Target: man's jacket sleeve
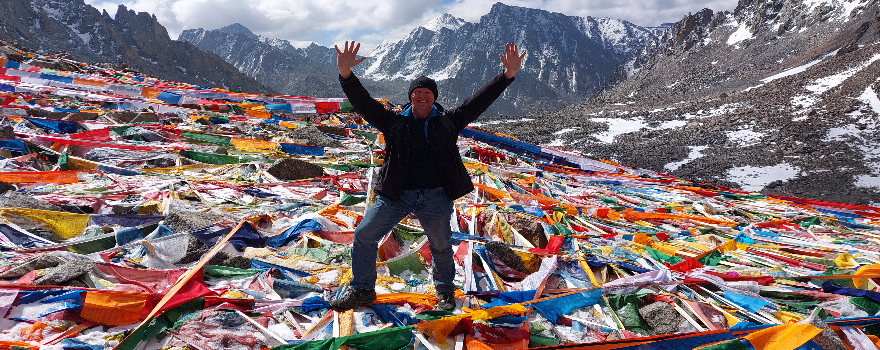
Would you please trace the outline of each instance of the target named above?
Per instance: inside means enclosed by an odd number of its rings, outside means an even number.
[[[353,74],[347,79],[343,79],[340,75],[339,78],[343,91],[351,104],[358,113],[362,115],[365,120],[383,133],[389,130],[391,125],[394,120],[395,114],[385,109],[384,105],[372,98],[356,76]]]
[[[472,95],[463,102],[461,106],[448,111],[447,114],[453,122],[457,129],[461,130],[476,119],[491,106],[493,102],[497,99],[514,80],[516,78],[507,79],[502,72],[488,81],[482,86]]]

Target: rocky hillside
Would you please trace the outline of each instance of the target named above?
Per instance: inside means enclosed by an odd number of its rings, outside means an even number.
[[[779,0],[764,2],[741,0],[735,11],[718,13],[708,10],[686,16],[617,72],[629,76],[594,99],[523,122],[488,124],[484,127],[532,140],[575,149],[596,156],[699,181],[772,194],[865,204],[880,205],[880,79],[880,7],[877,0],[825,1]]]
[[[567,16],[559,13],[497,4],[476,23],[470,23],[447,14],[413,30],[407,37],[397,42],[381,46],[367,55],[369,59],[354,69],[357,75],[369,80],[370,91],[374,96],[406,101],[405,86],[412,79],[423,74],[437,80],[441,90],[440,103],[449,106],[458,104],[484,82],[502,70],[498,57],[504,43],[514,41],[529,53],[517,81],[487,114],[523,115],[535,110],[554,110],[596,95],[608,83],[608,79],[620,63],[633,58],[640,49],[655,37],[651,30],[617,19]],[[197,29],[184,31],[179,38],[206,50],[216,53],[250,76],[282,92],[326,96],[325,92],[338,88],[335,79],[335,50],[314,45],[305,49],[294,48],[286,41],[259,37],[239,25],[209,31]]]
[[[40,53],[57,53],[64,52],[77,60],[92,63],[106,63],[108,67],[130,69],[149,76],[200,85],[214,86],[258,93],[273,93],[270,89],[238,71],[234,66],[225,62],[216,55],[200,50],[189,43],[171,40],[165,28],[157,22],[156,17],[145,12],[137,13],[120,5],[114,18],[106,12],[101,12],[80,0],[3,0],[0,4],[0,39]],[[35,65],[40,62],[27,62]]]

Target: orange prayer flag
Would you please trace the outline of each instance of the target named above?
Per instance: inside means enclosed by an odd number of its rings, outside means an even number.
[[[9,183],[13,183],[17,182],[22,183],[33,183],[40,182],[66,184],[79,182],[78,171],[47,171],[43,172],[0,172],[0,180]]]
[[[144,87],[141,92],[141,96],[144,97],[148,99],[156,99],[162,91],[163,90],[155,88],[149,87]]]
[[[467,336],[466,341],[466,349],[469,350],[493,350],[493,348],[487,344],[483,343],[476,339]]]
[[[822,332],[822,330],[810,324],[785,324],[759,330],[744,337],[757,350],[794,350],[807,342],[817,335]]]
[[[105,86],[105,82],[100,80],[82,78],[74,77],[74,79],[73,83],[77,85],[83,85],[101,87]]]
[[[271,113],[255,110],[248,110],[246,113],[247,116],[250,117],[262,119],[270,119],[271,117]]]
[[[621,213],[623,217],[629,220],[665,219],[680,220],[687,220],[698,221],[706,223],[722,225],[727,224],[735,227],[736,223],[731,221],[714,219],[705,217],[685,215],[681,215],[657,213],[630,211],[623,211]]]
[[[150,295],[146,293],[142,293],[111,291],[87,291],[84,300],[80,316],[90,321],[106,325],[119,326],[133,324],[139,321]]]
[[[239,149],[249,149],[270,150],[274,149],[278,147],[278,143],[270,141],[232,137],[231,139],[233,146]]]

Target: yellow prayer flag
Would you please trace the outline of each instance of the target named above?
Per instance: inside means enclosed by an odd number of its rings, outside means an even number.
[[[35,226],[47,229],[55,233],[62,239],[68,239],[76,236],[82,233],[88,224],[91,215],[85,214],[77,214],[44,210],[17,208],[0,208],[0,216],[19,226],[26,228]]]

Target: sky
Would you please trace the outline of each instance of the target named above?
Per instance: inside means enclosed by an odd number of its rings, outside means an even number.
[[[132,11],[153,13],[162,25],[166,27],[172,39],[176,39],[182,30],[198,28],[210,30],[238,22],[262,37],[288,40],[294,46],[303,47],[313,42],[328,48],[352,39],[362,43],[361,54],[367,54],[378,45],[401,40],[414,29],[445,13],[472,22],[478,22],[498,0],[84,0],[89,4],[114,16],[120,3]],[[546,10],[572,16],[606,17],[625,20],[641,26],[656,26],[662,23],[676,22],[689,12],[694,13],[704,8],[709,8],[715,11],[733,11],[738,0],[624,0],[620,1],[598,0],[502,0],[507,5]]]

